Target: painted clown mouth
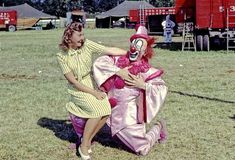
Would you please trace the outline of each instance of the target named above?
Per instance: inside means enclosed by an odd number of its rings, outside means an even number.
[[[133,61],[137,60],[139,53],[137,50],[136,52],[132,53],[130,51],[129,55],[129,59],[132,61]]]

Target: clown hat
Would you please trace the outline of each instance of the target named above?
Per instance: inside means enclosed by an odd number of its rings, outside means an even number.
[[[137,38],[142,38],[148,41],[150,38],[148,35],[148,32],[145,26],[140,25],[137,30],[137,32],[133,35],[131,36],[130,41],[132,41]]]

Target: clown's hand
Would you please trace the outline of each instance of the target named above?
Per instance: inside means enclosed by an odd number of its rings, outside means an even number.
[[[141,89],[145,90],[146,89],[145,86],[145,82],[142,76],[137,76],[130,74],[129,75],[129,79],[126,79],[125,82],[127,85]]]
[[[126,68],[120,69],[117,73],[116,71],[116,75],[122,78],[123,80],[130,79],[129,75],[129,71],[128,70],[131,66],[127,67],[124,67]]]

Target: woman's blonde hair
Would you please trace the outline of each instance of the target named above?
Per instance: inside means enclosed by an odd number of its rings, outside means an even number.
[[[59,48],[63,50],[64,51],[68,51],[69,49],[69,44],[72,36],[75,31],[81,32],[83,29],[82,24],[77,22],[72,22],[74,23],[69,24],[66,28],[63,34],[62,41],[59,45]]]

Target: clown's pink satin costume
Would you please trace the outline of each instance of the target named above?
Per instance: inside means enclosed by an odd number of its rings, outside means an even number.
[[[130,63],[127,57],[116,57],[102,56],[95,61],[93,68],[94,73],[94,77],[97,83],[103,90],[108,91],[108,95],[112,106],[112,113],[107,123],[111,128],[112,135],[115,135],[132,150],[137,153],[142,155],[146,155],[149,151],[152,146],[160,139],[160,128],[156,125],[152,127],[148,133],[146,133],[145,122],[149,123],[156,115],[159,111],[163,103],[167,93],[167,88],[164,82],[161,78],[162,71],[156,69],[152,67],[146,62],[142,61],[138,62]],[[126,65],[130,65],[135,66],[129,69],[129,72],[135,75],[140,75],[145,78],[146,85],[146,89],[145,91],[138,89],[124,86],[122,80],[118,77],[114,75],[119,69],[128,66]]]
[[[163,124],[159,125],[154,125],[147,133],[145,124],[151,122],[155,118],[161,107],[165,99],[167,92],[167,88],[164,81],[161,78],[163,71],[151,67],[148,61],[153,52],[151,45],[154,42],[152,38],[147,35],[147,30],[144,26],[140,26],[137,31],[130,39],[130,51],[128,51],[126,56],[117,57],[103,56],[98,58],[93,65],[93,71],[94,77],[100,89],[108,93],[109,100],[113,108],[111,115],[107,122],[111,129],[112,135],[116,135],[123,143],[136,153],[142,155],[146,155],[150,150],[154,144],[162,141],[165,133],[165,128]],[[135,83],[134,86],[128,86],[121,77],[116,75],[120,69],[128,67],[129,73],[137,77],[142,77],[143,81],[139,81],[138,84],[144,84],[144,89]]]

